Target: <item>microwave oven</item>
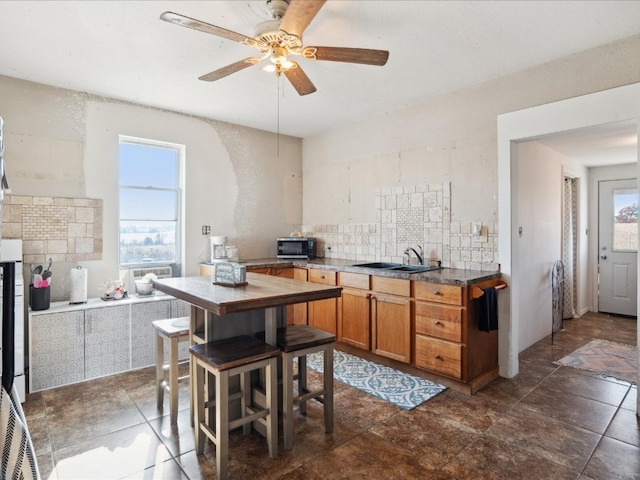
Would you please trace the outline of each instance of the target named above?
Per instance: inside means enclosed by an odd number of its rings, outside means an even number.
[[[316,239],[309,237],[283,237],[277,239],[277,258],[288,259],[312,259],[316,257]]]

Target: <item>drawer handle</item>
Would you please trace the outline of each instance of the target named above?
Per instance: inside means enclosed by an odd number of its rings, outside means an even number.
[[[434,295],[439,296],[441,295],[441,292],[438,290],[434,290]]]
[[[438,320],[436,320],[435,323],[436,326],[441,326],[442,324],[442,322]]]
[[[435,354],[434,357],[437,360],[443,360],[443,357],[440,355],[439,354]]]

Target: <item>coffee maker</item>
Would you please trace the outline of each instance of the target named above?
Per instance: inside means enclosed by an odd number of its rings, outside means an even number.
[[[228,257],[226,245],[227,241],[227,236],[210,236],[211,262],[224,262],[228,261]]]

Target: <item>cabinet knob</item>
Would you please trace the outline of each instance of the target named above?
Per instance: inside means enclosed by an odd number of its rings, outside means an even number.
[[[441,292],[438,290],[434,290],[434,295],[439,296],[441,295]]]
[[[436,320],[435,323],[435,325],[439,326],[442,325],[442,322],[438,320]]]
[[[434,358],[438,360],[443,360],[443,357],[441,355],[437,354],[436,355],[435,353]]]

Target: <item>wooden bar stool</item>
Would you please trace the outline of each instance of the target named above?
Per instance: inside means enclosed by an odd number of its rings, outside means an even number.
[[[293,407],[297,402],[300,414],[306,414],[306,400],[315,399],[323,404],[325,432],[330,434],[333,430],[333,351],[336,338],[333,334],[305,325],[291,325],[279,330],[277,343],[281,351],[282,360],[283,396],[283,421],[284,447],[287,451],[292,448],[294,424]],[[323,386],[320,390],[309,391],[307,387],[307,377],[306,356],[315,352],[323,352],[324,360]],[[298,358],[298,374],[294,378],[293,369],[294,358]],[[297,378],[297,394],[294,394],[293,380]]]
[[[217,480],[228,479],[228,432],[242,425],[244,434],[249,434],[251,430],[251,422],[257,421],[265,427],[270,458],[276,458],[278,453],[277,361],[280,353],[280,349],[249,336],[239,336],[196,345],[190,347],[192,366],[194,372],[193,385],[195,389],[195,432],[196,454],[203,454],[205,435],[216,445]],[[264,385],[265,407],[253,405],[252,398],[251,371],[265,369]],[[215,376],[215,398],[205,402],[205,380],[209,374]],[[240,418],[229,420],[229,402],[236,398],[240,399]],[[240,393],[229,395],[229,378],[236,375],[240,375]],[[209,412],[208,417],[215,420],[215,431],[205,422],[205,411]],[[215,412],[210,412],[213,407]],[[211,413],[216,413],[212,418]]]
[[[165,390],[169,394],[170,416],[170,424],[177,424],[178,400],[178,383],[182,380],[188,379],[189,375],[178,377],[178,371],[179,365],[188,362],[188,359],[178,362],[178,343],[189,340],[189,317],[181,317],[172,319],[158,320],[151,323],[156,331],[156,382],[157,406],[160,411],[163,407],[164,394]],[[169,343],[169,361],[165,364],[164,357],[164,342],[165,338]],[[165,372],[168,372],[168,378],[165,378]]]

